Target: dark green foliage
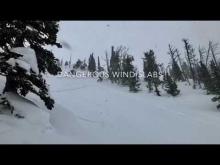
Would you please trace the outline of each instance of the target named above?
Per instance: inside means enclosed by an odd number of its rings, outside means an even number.
[[[82,62],[79,58],[76,63],[76,64],[73,65],[73,69],[77,69],[81,67],[80,66],[83,64],[83,60]]]
[[[122,85],[129,85],[130,77],[132,76],[132,72],[134,71],[134,66],[132,65],[132,61],[135,59],[131,56],[127,55],[123,57],[122,61],[122,65],[121,69],[122,73],[121,71],[122,75],[120,77],[120,81]],[[131,73],[131,76],[130,75]]]
[[[198,72],[199,78],[204,85],[205,89],[206,89],[208,94],[210,93],[214,93],[215,89],[212,82],[211,74],[209,73],[208,69],[203,62],[200,61],[200,66]]]
[[[220,107],[220,95],[213,97],[212,100],[214,102],[219,102],[219,104],[217,106],[218,110]]]
[[[64,65],[67,66],[69,65],[68,61],[66,61]]]
[[[117,72],[118,74],[121,70],[120,65],[121,59],[119,53],[121,52],[117,51],[114,51],[114,47],[112,47],[111,57],[110,60],[109,73],[109,77],[113,84],[114,83],[120,83],[120,78],[121,77],[117,76]]]
[[[80,67],[81,70],[85,70],[87,67],[86,61],[84,60]]]
[[[140,87],[140,82],[139,75],[137,72],[133,75],[135,76],[130,77],[129,82],[129,90],[133,92],[138,92]]]
[[[136,69],[134,67],[132,63],[133,60],[134,62],[134,60],[133,56],[127,55],[123,57],[122,66],[122,77],[121,75],[120,80],[122,85],[127,85],[129,86],[129,90],[133,92],[135,92],[139,91],[140,84],[139,80],[139,76]]]
[[[147,87],[149,90],[150,93],[153,89],[154,86],[155,90],[155,91],[158,96],[160,96],[160,92],[158,88],[158,87],[160,83],[159,76],[158,77],[159,73],[159,69],[157,64],[156,61],[155,57],[154,52],[155,51],[151,50],[148,52],[144,53],[145,56],[143,60],[144,60],[144,64],[143,69],[144,67],[145,80],[146,80],[148,84],[147,83]],[[156,72],[156,76],[154,75]]]
[[[13,92],[18,94],[24,96],[29,92],[35,93],[37,95],[44,101],[48,109],[53,109],[54,100],[49,97],[48,92],[46,81],[43,79],[41,74],[48,72],[53,75],[57,74],[62,70],[59,66],[58,60],[54,57],[53,53],[45,48],[46,45],[55,45],[60,48],[62,46],[56,42],[58,30],[58,23],[55,21],[19,21],[16,20],[12,21],[0,21],[0,46],[1,50],[0,57],[0,73],[6,76],[6,86],[3,92]],[[9,52],[10,48],[17,47],[26,47],[27,43],[35,51],[39,70],[40,74],[38,75],[32,71],[30,75],[26,74],[26,70],[25,70],[18,66],[13,67],[7,64],[6,61],[11,58],[17,59],[20,55],[15,53]],[[35,85],[40,90],[37,90],[32,86]]]
[[[183,76],[179,66],[177,62],[174,60],[173,59],[172,66],[172,73],[171,71],[172,76],[174,79],[174,81],[179,81],[183,80]]]
[[[101,75],[99,75],[97,82],[102,82],[103,80],[103,76]]]
[[[219,67],[215,65],[214,61],[211,61],[210,68],[211,68],[211,72],[212,84],[215,90],[215,92],[216,94],[220,94],[220,71]]]
[[[212,60],[210,65],[211,69],[212,83],[214,90],[214,94],[216,94],[216,95],[213,99],[212,97],[212,101],[217,102],[219,102],[219,105],[218,103],[217,108],[220,108],[220,69],[218,66],[216,66],[215,62]]]
[[[91,72],[95,72],[96,70],[96,63],[94,58],[93,53],[92,53],[89,58],[88,66],[88,70]]]
[[[167,73],[166,73],[164,81],[165,87],[165,91],[169,94],[173,96],[177,96],[180,92],[181,91],[177,89],[177,85],[175,81],[173,80],[172,80],[171,76]]]
[[[76,74],[76,70],[78,69],[85,70],[87,67],[87,65],[84,59],[84,61],[81,61],[79,58],[76,63],[73,65],[73,69],[70,71],[74,74]]]

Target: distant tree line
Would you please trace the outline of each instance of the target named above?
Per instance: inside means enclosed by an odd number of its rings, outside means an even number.
[[[146,82],[146,87],[150,93],[154,91],[157,96],[161,96],[161,90],[165,91],[172,96],[176,96],[180,94],[180,90],[178,88],[178,82],[185,82],[194,89],[198,88],[201,89],[206,90],[207,94],[212,94],[216,96],[211,99],[215,102],[220,102],[220,64],[218,61],[217,55],[219,54],[218,44],[210,41],[207,47],[200,47],[196,50],[187,38],[182,40],[185,52],[181,55],[180,51],[171,44],[168,45],[168,50],[167,54],[171,60],[165,68],[163,63],[157,63],[155,52],[151,49],[148,51],[144,52],[143,61],[144,82]],[[108,79],[113,83],[123,86],[128,86],[130,92],[136,92],[140,91],[141,82],[138,69],[134,65],[133,63],[135,59],[132,55],[128,53],[128,48],[124,46],[120,46],[116,48],[113,46],[111,47],[110,56],[106,51],[105,57],[106,67],[108,75]],[[91,72],[103,72],[105,67],[101,66],[99,57],[98,55],[97,64],[93,53],[89,55],[88,65],[86,62],[79,59],[77,61],[73,66],[73,69],[87,70]],[[103,77],[100,75],[98,81],[103,81]],[[157,77],[151,74],[149,77],[149,73],[157,73]],[[220,108],[220,104],[218,104],[216,108]],[[134,74],[127,74],[132,73]]]
[[[217,57],[219,53],[218,44],[210,41],[207,48],[201,47],[198,48],[197,54],[195,49],[188,39],[182,39],[183,47],[185,51],[183,58],[178,49],[173,46],[169,44],[168,47],[168,54],[170,57],[170,61],[168,65],[164,69],[164,65],[157,63],[155,54],[153,50],[150,50],[144,53],[143,62],[143,69],[145,76],[146,87],[147,87],[149,92],[155,91],[156,95],[161,96],[160,90],[163,89],[169,94],[173,96],[177,96],[180,92],[177,85],[177,82],[185,82],[194,89],[199,88],[207,91],[207,94],[213,94],[216,96],[211,99],[215,102],[220,102],[220,64]],[[115,50],[113,46],[111,49],[111,56],[109,60],[106,52],[106,60],[107,70],[109,74],[109,78],[112,83],[116,83],[125,86],[129,86],[130,91],[137,92],[139,91],[140,81],[137,68],[135,68],[132,62],[134,61],[134,57],[128,54],[128,48],[120,46]],[[129,71],[137,73],[136,76],[129,77],[129,76],[126,77],[114,76],[113,73],[118,72],[131,72]],[[149,76],[148,74],[153,72],[157,72],[159,76]],[[216,108],[220,108],[220,104],[218,104]],[[159,79],[161,75],[163,78]]]

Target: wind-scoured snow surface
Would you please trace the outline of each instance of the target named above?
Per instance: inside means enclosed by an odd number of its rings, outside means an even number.
[[[39,144],[44,143],[59,143],[77,144],[81,143],[86,144],[176,144],[191,144],[220,143],[220,113],[216,108],[216,104],[211,101],[212,96],[206,95],[204,90],[195,90],[183,83],[179,84],[181,95],[174,97],[170,96],[163,92],[161,97],[156,96],[152,93],[150,95],[143,85],[143,90],[138,93],[130,93],[127,87],[121,87],[106,81],[98,83],[96,79],[88,78],[80,78],[54,77],[50,76],[46,78],[50,85],[51,93],[56,102],[55,107],[51,112],[45,109],[42,102],[36,97],[32,95],[27,96],[32,102],[12,94],[9,94],[15,108],[15,112],[26,117],[23,119],[19,119],[7,113],[7,110],[1,110],[0,119],[0,143],[35,143]]]

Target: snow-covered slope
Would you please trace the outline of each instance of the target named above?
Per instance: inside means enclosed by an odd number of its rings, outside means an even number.
[[[9,94],[10,99],[15,107],[15,114],[19,114],[25,117],[24,119],[14,117],[6,110],[0,109],[0,143],[75,143],[73,144],[84,143],[89,144],[96,143],[100,144],[107,143],[143,143],[147,144],[176,143],[220,143],[220,112],[216,109],[216,105],[210,100],[212,96],[207,96],[203,90],[194,90],[183,84],[178,84],[181,91],[181,95],[177,97],[172,97],[164,93],[159,97],[148,93],[146,89],[138,93],[130,93],[127,87],[122,87],[106,82],[99,83],[94,79],[90,78],[78,78],[46,77],[50,86],[52,95],[56,101],[55,108],[51,111],[46,110],[43,103],[38,98],[33,95],[28,95],[28,99],[32,100],[32,102],[13,94]]]
[[[49,143],[63,143],[72,142],[66,137],[58,134],[51,124],[50,121],[50,117],[49,113],[41,109],[29,101],[21,97],[11,93],[8,93],[7,96],[10,100],[12,105],[15,107],[15,111],[13,115],[9,114],[11,112],[6,109],[0,108],[0,143],[3,144],[31,144],[42,143],[40,144]],[[18,114],[25,117],[23,118],[18,118],[14,115]]]
[[[51,85],[51,91],[58,104],[60,104],[73,113],[80,120],[80,124],[87,133],[93,136],[93,143],[220,143],[220,112],[216,109],[216,105],[210,100],[212,96],[207,96],[203,90],[194,90],[190,87],[180,83],[181,95],[177,97],[168,96],[166,93],[162,93],[162,97],[155,96],[154,94],[149,94],[145,89],[139,93],[129,93],[127,87],[120,87],[107,82],[98,83],[93,79],[54,78],[50,78],[49,82]]]

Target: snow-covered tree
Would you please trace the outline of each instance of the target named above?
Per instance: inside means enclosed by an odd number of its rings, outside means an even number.
[[[165,91],[169,94],[173,96],[177,96],[180,92],[181,91],[177,89],[177,85],[175,81],[174,80],[173,81],[171,77],[167,72],[164,79],[165,89]]]
[[[48,89],[46,82],[43,78],[42,74],[48,72],[53,75],[58,74],[61,70],[58,63],[58,59],[55,58],[52,52],[46,49],[45,46],[49,45],[53,46],[62,47],[56,40],[59,26],[57,21],[21,21],[16,20],[12,21],[0,21],[0,50],[0,74],[6,76],[6,84],[3,93],[12,92],[24,96],[26,96],[29,91],[37,95],[44,101],[47,108],[52,109],[54,104],[54,100],[49,96]]]

